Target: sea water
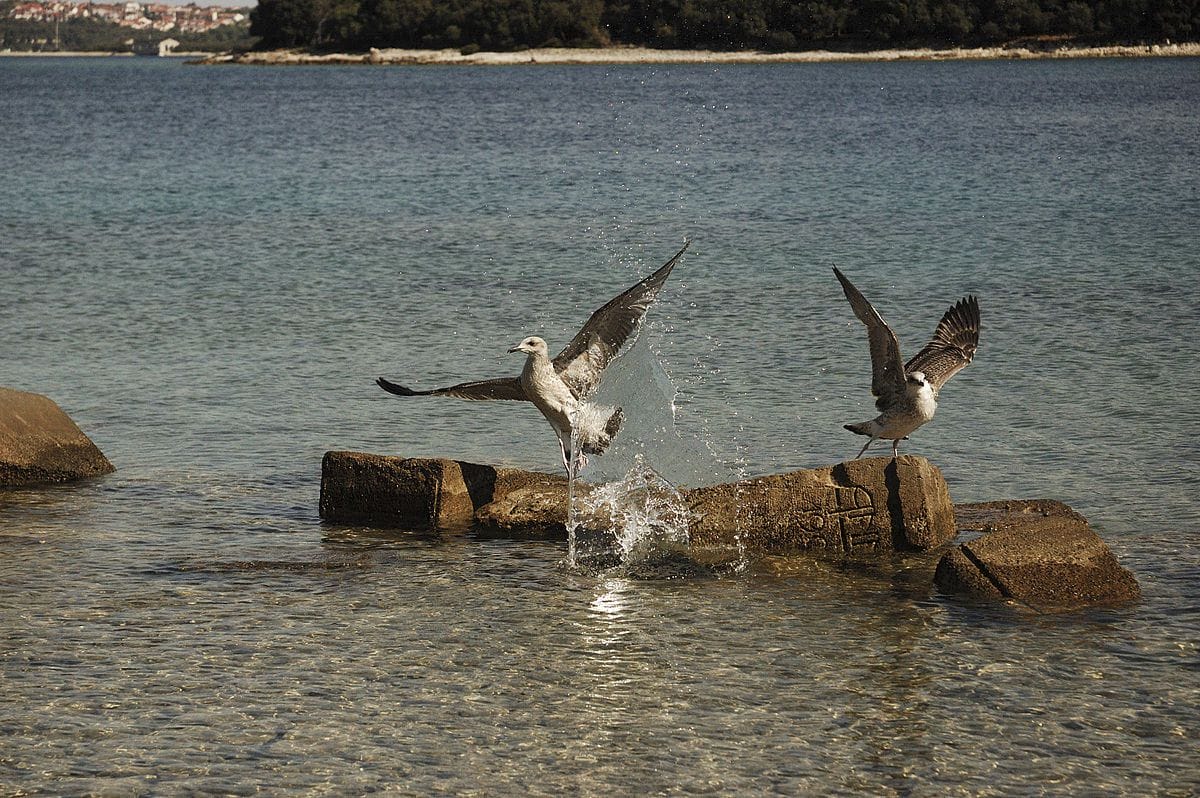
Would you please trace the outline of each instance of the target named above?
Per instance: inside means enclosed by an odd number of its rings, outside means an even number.
[[[199,68],[164,59],[0,59],[0,385],[51,395],[117,464],[116,474],[81,485],[0,493],[0,792],[27,794],[585,794],[1191,794],[1200,789],[1198,422],[1200,71],[1191,59],[737,66],[589,66],[518,68]],[[1082,510],[1142,585],[1144,600],[1129,606],[1037,618],[938,595],[922,562],[776,560],[740,570],[647,578],[563,569],[566,547],[322,525],[316,511],[322,452],[346,449],[559,470],[558,446],[547,423],[528,405],[391,397],[372,384],[379,375],[420,389],[519,372],[509,346],[534,333],[558,350],[598,306],[667,260],[689,237],[693,242],[630,351],[611,366],[602,400],[626,407],[628,432],[584,474],[594,480],[659,479],[676,488],[841,461],[862,446],[842,425],[873,417],[866,338],[830,270],[842,268],[896,330],[906,357],[925,343],[942,311],[967,292],[980,297],[984,324],[977,360],[943,389],[937,418],[900,447],[940,466],[956,501],[1050,496]]]

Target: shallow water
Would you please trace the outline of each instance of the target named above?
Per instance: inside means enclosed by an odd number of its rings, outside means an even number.
[[[51,395],[120,469],[84,486],[0,493],[0,792],[47,794],[313,793],[600,794],[1191,794],[1200,790],[1197,511],[1196,310],[1200,76],[1194,60],[652,67],[200,69],[154,59],[0,59],[0,259],[4,385]],[[521,362],[503,351],[529,333],[561,346],[594,308],[672,256],[686,236],[694,241],[633,350],[611,368],[605,395],[640,409],[614,451],[590,465],[592,479],[620,477],[635,454],[683,486],[839,461],[862,445],[840,425],[872,416],[865,339],[829,269],[842,268],[895,327],[906,353],[923,344],[944,308],[966,292],[980,296],[985,327],[977,360],[944,389],[937,418],[902,446],[942,467],[956,501],[1051,496],[1081,509],[1143,584],[1140,604],[1046,618],[959,602],[931,591],[927,563],[772,561],[732,574],[687,570],[654,578],[569,572],[563,546],[403,534],[321,524],[316,513],[320,455],[329,448],[439,456],[556,470],[558,450],[547,424],[528,406],[392,398],[372,385],[378,375],[424,387],[516,372]]]

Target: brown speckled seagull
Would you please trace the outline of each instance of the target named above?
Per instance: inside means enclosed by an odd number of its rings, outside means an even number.
[[[981,324],[977,298],[969,294],[947,310],[938,324],[932,340],[906,364],[902,361],[898,341],[894,333],[871,304],[835,266],[834,271],[855,314],[867,327],[872,366],[872,394],[877,397],[876,406],[882,413],[874,419],[862,423],[845,425],[845,429],[870,438],[854,459],[861,458],[871,443],[880,438],[892,440],[893,457],[897,456],[899,442],[933,418],[940,389],[951,377],[970,363],[976,351]]]
[[[402,396],[449,396],[472,400],[508,400],[532,402],[550,423],[559,441],[564,466],[571,474],[572,434],[576,434],[579,446],[579,465],[586,465],[586,454],[602,454],[619,430],[624,418],[622,408],[594,404],[588,401],[598,388],[603,372],[635,331],[690,242],[686,242],[676,255],[656,271],[598,309],[558,355],[551,359],[546,341],[536,336],[527,337],[507,351],[527,354],[526,362],[519,376],[462,383],[444,388],[419,391],[378,378],[376,383],[387,392]]]

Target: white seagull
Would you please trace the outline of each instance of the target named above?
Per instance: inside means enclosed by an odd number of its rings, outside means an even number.
[[[854,459],[861,458],[871,443],[880,438],[892,440],[893,457],[897,456],[899,442],[934,417],[939,390],[951,377],[970,363],[976,351],[981,324],[978,300],[972,295],[962,298],[943,315],[929,344],[905,364],[902,360],[898,342],[894,333],[871,304],[835,266],[834,271],[855,314],[867,327],[872,366],[872,394],[877,397],[876,406],[882,413],[874,419],[861,423],[844,425],[845,429],[870,438]]]
[[[592,404],[588,400],[597,389],[604,370],[635,331],[674,267],[689,245],[689,240],[676,255],[656,271],[598,309],[558,355],[551,359],[546,341],[536,336],[529,336],[507,351],[525,353],[528,357],[519,376],[462,383],[443,388],[419,391],[378,378],[376,383],[387,392],[402,396],[449,396],[472,400],[511,400],[532,402],[550,423],[559,441],[564,466],[571,475],[572,433],[576,434],[580,450],[579,465],[587,464],[586,454],[602,454],[619,430],[624,418],[622,408]]]

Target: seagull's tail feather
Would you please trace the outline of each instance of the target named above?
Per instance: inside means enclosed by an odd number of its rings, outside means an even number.
[[[871,421],[854,424],[848,424],[844,425],[844,429],[859,435],[869,436],[873,437],[874,433],[872,429],[872,423]]]
[[[584,403],[577,410],[575,421],[581,448],[587,454],[603,454],[623,424],[624,416],[622,408]]]

